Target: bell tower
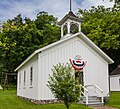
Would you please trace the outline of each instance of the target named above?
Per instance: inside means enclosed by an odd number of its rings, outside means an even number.
[[[70,1],[70,10],[68,14],[67,13],[59,23],[58,21],[58,24],[61,28],[61,39],[71,36],[73,34],[78,33],[76,32],[81,32],[81,24],[83,21],[83,19],[79,18],[72,12],[71,7],[71,0]]]

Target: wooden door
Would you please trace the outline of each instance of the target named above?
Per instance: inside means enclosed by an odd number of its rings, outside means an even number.
[[[75,71],[75,79],[77,84],[79,84],[84,85],[83,74],[83,72],[81,71]]]

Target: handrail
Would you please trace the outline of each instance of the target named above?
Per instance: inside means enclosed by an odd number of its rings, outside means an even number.
[[[95,84],[94,86],[98,89],[103,93],[103,90]]]
[[[86,100],[86,106],[88,103],[88,94],[89,92],[84,86],[80,85],[81,88],[83,88],[86,93],[85,93],[81,90],[81,93],[85,96]]]
[[[91,87],[91,86],[94,87],[95,91],[101,97],[101,102],[104,103],[102,92],[103,93],[103,90],[95,84],[95,85],[86,85],[86,87]],[[98,89],[97,91],[96,89]],[[100,90],[98,91],[98,90]],[[99,91],[101,91],[99,92]]]
[[[90,91],[95,91],[95,92],[98,96],[99,97],[101,98],[101,102],[104,103],[103,97],[102,93],[103,95],[103,90],[95,84],[96,85],[88,85],[84,86],[80,85],[81,89],[81,94],[83,94],[83,95],[86,99],[86,105],[88,105],[88,99]],[[93,90],[89,90],[88,87],[93,87],[94,89]],[[83,90],[82,91],[82,89],[83,89]]]
[[[81,85],[80,86],[88,93],[88,89]]]
[[[102,89],[95,84],[94,86],[100,91],[101,91],[101,93],[100,95],[98,91],[96,91],[101,97],[101,102],[104,103],[104,100],[102,95],[103,91]]]
[[[89,87],[93,86],[93,87],[98,89],[102,94],[103,92],[103,90],[95,84],[96,85],[86,85],[85,87]],[[87,89],[88,88],[86,88],[86,89]]]

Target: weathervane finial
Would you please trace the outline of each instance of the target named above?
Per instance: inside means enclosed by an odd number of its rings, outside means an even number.
[[[71,7],[71,0],[70,1],[70,12],[72,10]]]

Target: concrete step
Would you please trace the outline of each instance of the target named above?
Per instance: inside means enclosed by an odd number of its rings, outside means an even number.
[[[86,105],[96,106],[100,106],[104,104],[100,102],[102,101],[98,100],[100,99],[96,97],[98,96],[89,96],[88,99],[88,104]],[[81,97],[82,100],[85,105],[86,103],[86,97]]]
[[[98,102],[99,98],[96,96],[88,96],[88,100],[92,101],[93,100],[97,100]],[[86,97],[81,97],[81,99],[86,100]]]
[[[88,100],[89,103],[92,103],[95,102],[93,103],[100,102],[100,100]],[[86,100],[83,100],[83,103],[85,101],[86,103]]]
[[[94,103],[89,103],[86,105],[91,106],[100,106],[105,105],[103,103],[99,102],[92,102]]]

